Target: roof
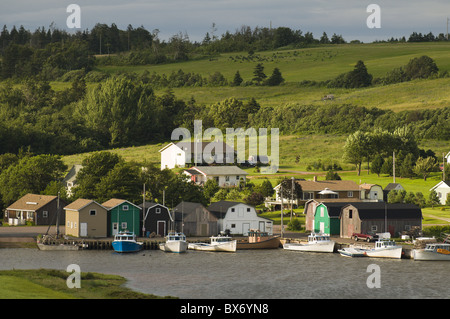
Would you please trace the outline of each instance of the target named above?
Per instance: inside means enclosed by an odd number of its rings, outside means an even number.
[[[349,204],[348,201],[346,202],[323,202],[319,203],[317,207],[318,207],[321,205],[323,205],[327,207],[328,214],[330,218],[337,218],[340,216],[341,210],[343,207]]]
[[[31,211],[35,211],[41,208],[57,198],[57,196],[43,195],[29,194],[27,194],[12,204],[6,209],[9,210],[18,210]]]
[[[78,173],[83,167],[83,166],[79,164],[76,164],[72,166],[72,167],[65,177],[64,176],[63,182],[72,182],[76,181],[76,178]]]
[[[369,190],[374,186],[378,186],[382,187],[380,185],[376,184],[362,183],[364,184],[360,184],[360,188],[367,190]]]
[[[155,206],[160,206],[167,209],[168,210],[170,209],[165,206],[159,203],[151,202],[147,202],[146,200],[145,204],[145,208],[147,209],[151,208]],[[143,203],[142,203],[138,205],[138,207],[143,208]]]
[[[247,205],[244,203],[240,202],[226,201],[222,200],[211,204],[207,209],[212,212],[219,213],[226,213],[230,207],[231,207],[235,206],[239,204],[242,204]]]
[[[396,186],[401,186],[403,188],[401,184],[397,183],[390,183],[383,189],[386,191],[390,191],[395,189],[396,188],[398,187]]]
[[[106,209],[106,208],[95,201],[91,199],[86,199],[80,198],[63,208],[66,210],[71,210],[78,211],[82,209],[88,205],[92,203],[94,203],[103,208]]]
[[[333,191],[359,191],[360,189],[358,184],[353,181],[343,180],[323,180],[319,181],[307,180],[296,180],[296,183],[300,185],[303,191],[321,191],[327,188]],[[280,184],[275,187],[276,190]]]
[[[430,191],[434,190],[439,187],[445,185],[448,187],[450,187],[450,181],[448,180],[446,181],[442,181],[440,182],[432,188],[431,187]]]
[[[128,201],[123,199],[118,199],[114,198],[102,203],[102,206],[106,207],[109,210],[116,207],[117,206],[125,202],[134,206],[138,208],[140,208],[140,207]]]
[[[209,145],[210,149],[214,149],[217,153],[218,148],[222,147],[223,152],[226,153],[230,153],[234,152],[234,148],[222,141],[218,142],[217,141],[199,142],[186,142],[182,141],[175,144],[172,142],[160,149],[159,152],[162,152],[171,146],[175,145],[176,146],[182,150],[186,151],[186,150],[190,148],[192,154],[193,153],[197,150],[197,152],[203,152],[208,145]]]
[[[202,166],[200,167],[194,167],[190,169],[192,170],[196,170],[204,174],[205,175],[247,175],[249,174],[245,171],[236,166]]]
[[[189,202],[180,202],[174,209],[174,211],[183,212],[188,212],[193,211],[198,208],[207,209],[201,203]]]
[[[422,218],[422,210],[418,206],[411,204],[404,204],[400,203],[392,204],[388,204],[384,202],[357,202],[351,203],[345,206],[351,205],[355,207],[358,211],[360,219],[385,219],[383,218],[392,219],[417,219]]]

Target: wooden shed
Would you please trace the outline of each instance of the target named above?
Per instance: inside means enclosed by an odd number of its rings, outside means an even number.
[[[408,204],[388,204],[384,202],[359,202],[349,204],[343,207],[340,216],[341,221],[340,236],[344,238],[350,238],[353,233],[374,233],[389,232],[392,237],[397,237],[401,231],[408,231],[414,226],[418,226],[422,229],[422,212],[419,206]]]
[[[170,211],[167,207],[161,204],[152,202],[146,202],[138,206],[142,209],[143,208],[141,215],[141,219],[143,222],[143,226],[144,235],[146,236],[153,233],[159,236],[163,237],[167,235],[169,231],[174,229],[174,221]]]
[[[186,202],[182,202],[174,208],[177,223],[177,230],[182,231],[188,236],[198,236],[207,237],[216,235],[219,233],[218,224],[218,218],[213,214],[205,207],[201,203]],[[182,228],[180,227],[182,224]]]
[[[77,199],[76,201],[64,207],[66,218],[66,224],[65,231],[66,235],[77,237],[93,237],[91,238],[107,237],[108,233],[107,215],[108,211],[107,208],[92,200],[84,199]]]
[[[122,231],[128,231],[132,232],[137,236],[141,236],[140,218],[140,214],[141,208],[126,200],[120,199],[111,199],[101,204],[108,209],[108,219],[109,223],[108,236],[113,236]]]

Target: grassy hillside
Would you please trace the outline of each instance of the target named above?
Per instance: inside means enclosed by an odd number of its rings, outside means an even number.
[[[244,100],[254,96],[262,106],[275,106],[289,103],[308,104],[322,104],[321,97],[327,94],[334,94],[337,99],[333,103],[348,103],[397,111],[420,108],[435,108],[450,105],[449,78],[430,80],[422,80],[385,86],[377,86],[361,89],[331,89],[324,87],[302,87],[297,84],[303,81],[324,81],[334,78],[338,75],[352,70],[358,60],[363,60],[369,71],[375,78],[385,76],[387,72],[405,65],[413,58],[427,55],[434,59],[441,72],[450,71],[449,43],[403,43],[379,44],[353,44],[326,46],[311,48],[258,52],[251,56],[246,52],[222,54],[213,58],[207,58],[171,64],[136,66],[99,66],[98,70],[106,73],[133,72],[140,74],[145,72],[169,75],[181,69],[186,73],[196,73],[206,77],[216,72],[222,73],[228,81],[232,80],[235,73],[239,71],[244,81],[251,81],[256,63],[264,63],[265,73],[269,76],[275,67],[279,68],[286,82],[283,86],[275,87],[259,87],[251,86],[229,87],[185,87],[172,89],[176,96],[183,99],[195,98],[200,104],[211,104],[233,96]],[[54,83],[55,88],[65,84]],[[161,93],[167,89],[160,89],[157,93]]]

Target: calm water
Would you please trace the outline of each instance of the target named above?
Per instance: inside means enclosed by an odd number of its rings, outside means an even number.
[[[160,251],[146,251],[129,255],[123,255],[108,251],[103,251],[47,252],[34,249],[0,249],[0,269],[21,269],[48,268],[66,270],[69,264],[78,264],[83,272],[97,272],[121,275],[129,280],[127,286],[138,291],[164,296],[169,295],[189,299],[242,299],[357,298],[448,298],[450,294],[450,262],[421,262],[410,260],[393,260],[370,258],[348,258],[335,254],[316,254],[282,250],[252,251],[238,251],[234,253],[214,253],[189,251],[185,254],[173,254]],[[367,273],[367,267],[372,264],[379,265],[381,272],[381,288],[368,288],[366,282],[371,273]]]

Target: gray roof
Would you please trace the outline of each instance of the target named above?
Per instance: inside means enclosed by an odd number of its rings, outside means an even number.
[[[401,186],[403,188],[401,184],[397,183],[389,183],[384,189],[385,191],[389,191],[394,189],[398,186]]]
[[[196,167],[194,168],[199,171],[207,175],[247,175],[249,174],[245,171],[236,166],[202,166],[200,167]]]
[[[411,204],[404,204],[400,203],[392,204],[388,204],[384,202],[357,202],[353,203],[349,203],[348,205],[353,205],[358,211],[360,219],[384,219],[385,217],[388,219],[417,219],[422,218],[422,212],[421,208],[415,205]]]

